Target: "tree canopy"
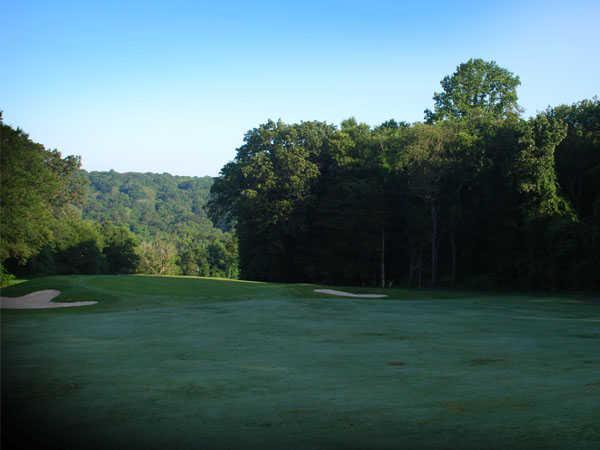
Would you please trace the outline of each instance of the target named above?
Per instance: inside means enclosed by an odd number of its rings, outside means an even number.
[[[452,75],[446,76],[441,80],[442,91],[434,93],[434,111],[425,110],[425,119],[430,122],[452,118],[456,119],[476,116],[480,115],[504,119],[511,115],[517,115],[521,110],[518,104],[517,88],[520,84],[520,79],[505,68],[500,67],[493,61],[485,61],[481,59],[471,59],[465,63],[460,64]]]
[[[283,123],[270,121],[248,132],[234,160],[226,165],[212,187],[209,207],[213,221],[227,220],[235,224],[239,243],[241,276],[248,279],[370,285],[408,284],[417,286],[440,285],[502,286],[540,288],[581,288],[599,286],[600,280],[589,268],[598,263],[598,249],[597,190],[593,175],[597,165],[597,100],[551,109],[528,119],[521,118],[516,91],[520,79],[494,62],[470,60],[442,80],[443,92],[434,94],[435,110],[428,113],[428,122],[411,124],[390,120],[373,127],[349,118],[338,127],[322,122]],[[586,269],[585,275],[574,268]]]
[[[26,260],[55,238],[54,228],[58,225],[61,215],[67,212],[70,205],[82,205],[85,191],[85,181],[79,170],[80,158],[73,156],[63,157],[57,150],[46,150],[42,145],[32,142],[26,133],[19,129],[14,129],[2,123],[0,115],[0,227],[2,231],[0,235],[0,262],[10,257]]]

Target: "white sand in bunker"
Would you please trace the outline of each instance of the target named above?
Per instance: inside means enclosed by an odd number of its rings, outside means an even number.
[[[60,291],[56,290],[42,290],[19,297],[0,297],[0,308],[5,309],[42,309],[55,308],[74,307],[91,305],[99,303],[95,301],[61,302],[51,302],[52,299],[60,295]]]
[[[384,298],[388,296],[384,294],[357,294],[341,291],[329,289],[315,289],[314,292],[319,293],[331,295],[344,297],[361,298]]]

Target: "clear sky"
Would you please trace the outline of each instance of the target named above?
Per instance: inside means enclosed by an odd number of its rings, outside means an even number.
[[[374,125],[390,118],[412,122],[421,120],[442,77],[453,72],[456,66],[474,56],[494,61],[521,76],[520,100],[527,116],[554,104],[569,103],[600,94],[600,1],[401,1],[210,1],[34,1],[0,0],[0,105],[6,123],[23,128],[36,141],[67,154],[81,154],[85,170],[150,171],[189,175],[216,175],[223,164],[232,159],[246,131],[271,118],[287,121],[320,120],[336,123],[351,116]]]

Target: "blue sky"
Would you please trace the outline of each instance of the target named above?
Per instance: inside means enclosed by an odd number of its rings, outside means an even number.
[[[288,121],[321,120],[336,123],[351,116],[373,125],[391,118],[409,121],[421,120],[442,77],[453,72],[456,66],[474,56],[495,61],[521,77],[519,96],[527,116],[550,105],[573,102],[600,94],[600,1],[449,1],[445,2],[309,1],[254,2],[114,1],[33,2],[0,0],[0,37],[4,47],[0,61],[0,105],[6,123],[23,128],[35,140],[65,153],[82,155],[84,169],[165,172],[186,175],[216,175],[224,163],[232,159],[246,131],[271,118]]]

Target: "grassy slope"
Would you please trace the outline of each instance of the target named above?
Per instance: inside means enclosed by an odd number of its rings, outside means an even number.
[[[313,293],[313,285],[289,285],[172,277],[105,276],[67,276],[36,279],[4,289],[2,294],[12,296],[54,287],[64,293],[56,301],[96,299],[101,303],[93,307],[39,311],[2,311],[2,408],[10,438],[26,439],[16,428],[28,424],[39,428],[33,439],[46,438],[46,442],[68,442],[70,448],[397,448],[403,445],[409,448],[595,448],[600,444],[600,354],[600,313],[598,305],[564,298],[486,295],[393,289],[388,300],[325,299]]]
[[[105,311],[183,304],[192,302],[212,302],[224,300],[238,300],[262,298],[322,298],[323,296],[312,291],[319,286],[308,284],[283,284],[185,276],[124,276],[101,275],[97,276],[57,276],[36,278],[2,289],[2,296],[18,296],[43,289],[58,289],[62,294],[54,300],[60,302],[92,300],[101,300],[100,304],[93,309],[94,312]],[[335,289],[353,292],[386,293],[390,298],[399,299],[456,298],[473,294],[457,292],[426,290],[362,288],[358,287],[336,287]]]

